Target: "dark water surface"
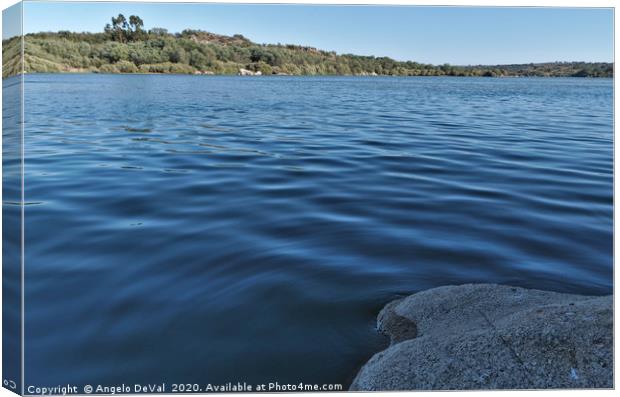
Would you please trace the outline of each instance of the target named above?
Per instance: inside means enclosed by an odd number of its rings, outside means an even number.
[[[612,291],[612,80],[602,79],[337,78],[266,77],[262,78],[129,75],[27,75],[25,93],[26,385],[162,382],[277,382],[349,383],[363,361],[385,345],[373,327],[378,309],[396,296],[447,284],[490,282],[585,294],[606,294]]]

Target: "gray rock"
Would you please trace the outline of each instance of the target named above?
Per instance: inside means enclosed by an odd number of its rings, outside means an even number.
[[[613,299],[611,295],[602,297],[573,295],[488,284],[470,284],[466,285],[440,287],[418,293],[386,305],[378,317],[378,329],[391,337],[390,347],[374,356],[364,365],[351,385],[351,390],[379,391],[384,390],[520,389],[575,388],[613,388]]]

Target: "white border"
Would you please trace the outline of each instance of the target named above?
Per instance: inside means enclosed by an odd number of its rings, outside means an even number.
[[[497,0],[427,0],[423,1],[407,0],[389,0],[384,2],[380,0],[316,0],[312,1],[296,0],[269,1],[261,0],[237,0],[201,1],[166,0],[130,0],[134,2],[192,3],[235,3],[258,4],[304,4],[327,5],[380,5],[384,6],[397,5],[459,6],[504,7],[514,6],[519,7],[543,7],[547,6],[570,7],[616,7],[616,0],[591,0],[587,1],[571,0],[505,0],[501,1]],[[615,391],[605,390],[558,390],[548,390],[544,391],[479,391],[463,392],[473,396],[503,395],[514,396],[526,396],[535,393],[545,393],[545,396],[576,396],[585,393],[591,393],[603,396],[611,395]],[[618,111],[617,93],[615,89],[615,76],[614,79],[614,255],[619,245],[615,230],[617,215],[615,208],[615,199],[620,191],[615,182],[615,176],[618,169],[615,159],[620,151],[615,144],[616,129],[615,116]],[[445,392],[376,392],[375,396],[406,395],[434,393],[447,393]],[[22,265],[22,291],[24,283],[23,261],[24,255],[24,209],[22,205],[22,251],[21,255]],[[0,0],[0,7],[4,9],[18,2],[13,0]],[[616,63],[616,48],[618,41],[618,31],[614,29],[614,63]],[[23,179],[23,154],[24,148],[23,141],[24,137],[22,124],[22,200],[24,200]],[[0,388],[0,397],[8,397],[16,395],[3,388]],[[312,395],[332,395],[342,396],[351,395],[348,393],[312,393]],[[615,270],[615,254],[614,256],[614,292],[619,279],[618,274]],[[23,342],[22,345],[22,395],[24,384],[24,377]],[[618,385],[618,371],[614,364],[614,385]],[[614,342],[619,334],[618,329],[615,325],[615,310],[614,313]],[[266,393],[244,393],[245,395],[256,396],[264,395]],[[22,79],[22,121],[24,116],[23,111],[23,76]],[[94,0],[67,0],[71,2],[98,1]],[[304,393],[289,393],[287,395],[306,396]],[[24,296],[22,292],[22,317],[24,313]],[[106,2],[128,2],[123,0],[106,0]],[[24,335],[24,325],[22,320],[22,339]],[[22,8],[22,30],[23,28],[23,6]],[[175,394],[163,394],[161,395],[175,396]],[[3,217],[0,212],[0,225]],[[615,9],[614,11],[614,26],[615,28]],[[0,109],[2,101],[0,95]],[[2,298],[0,294],[0,307]],[[2,321],[0,315],[0,328]],[[618,358],[616,353],[613,358]],[[616,301],[614,297],[614,308]]]

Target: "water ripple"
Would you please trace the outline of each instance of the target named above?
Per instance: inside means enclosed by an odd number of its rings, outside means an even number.
[[[603,294],[612,291],[612,141],[612,80],[597,79],[291,78],[242,79],[233,77],[118,75],[27,75],[26,80],[26,275],[27,373],[42,384],[91,382],[105,384],[170,381],[223,383],[227,381],[349,383],[359,365],[386,342],[373,329],[377,310],[396,295],[447,284],[495,282],[568,292]]]

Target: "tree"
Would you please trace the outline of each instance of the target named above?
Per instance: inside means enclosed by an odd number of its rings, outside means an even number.
[[[135,31],[140,31],[144,24],[143,20],[139,17],[132,14],[129,18],[129,26]]]
[[[175,42],[167,43],[163,50],[164,54],[167,56],[169,61],[173,63],[189,63],[189,58],[185,50]]]
[[[106,24],[104,28],[104,32],[109,38],[113,40],[114,38],[114,34],[112,26],[108,23],[109,24]]]
[[[116,18],[112,17],[111,19],[112,23],[111,27],[114,34],[113,35],[115,40],[122,43],[126,41],[126,31],[128,27],[127,21],[123,14],[119,14]]]
[[[139,17],[135,15],[131,15],[129,18],[129,26],[128,33],[132,40],[133,41],[140,40],[142,37],[144,32],[143,32],[142,28],[144,24],[143,20]]]
[[[114,42],[106,43],[100,51],[99,56],[104,59],[109,63],[115,63],[121,60],[127,60],[128,56],[128,50],[127,46],[119,43]]]
[[[196,49],[194,49],[190,52],[189,57],[189,64],[199,70],[204,70],[208,67],[209,60],[202,52]]]
[[[155,27],[150,30],[149,29],[149,34],[157,36],[164,36],[168,35],[168,30],[164,28]]]

